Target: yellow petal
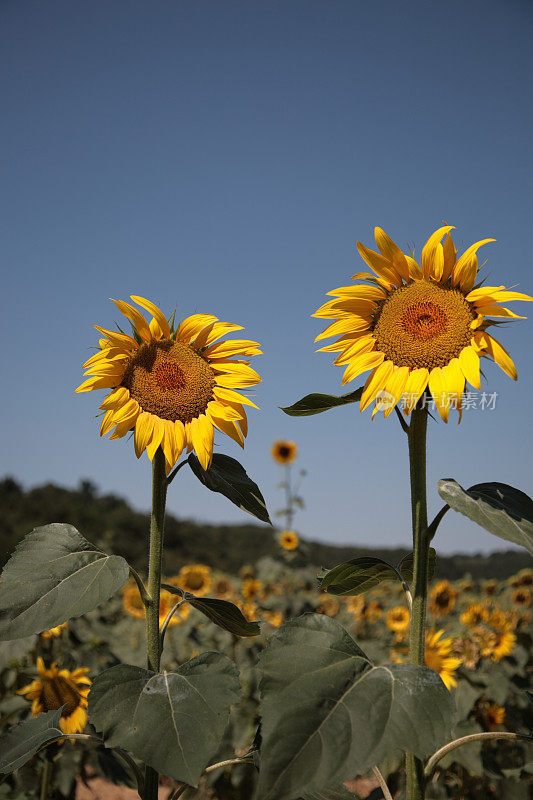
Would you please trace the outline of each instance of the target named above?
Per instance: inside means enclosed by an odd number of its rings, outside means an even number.
[[[106,397],[100,406],[100,409],[107,410],[112,409],[116,409],[129,400],[130,396],[129,390],[124,387],[118,387]]]
[[[165,339],[170,337],[170,327],[166,317],[159,307],[152,302],[139,296],[134,296],[130,296],[132,300],[151,314],[158,324]]]
[[[456,249],[450,232],[448,232],[444,241],[443,248],[444,263],[441,281],[447,281],[450,277],[453,271],[456,261],[457,254],[456,253]]]
[[[127,334],[117,331],[113,331],[105,329],[97,325],[93,325],[94,328],[105,336],[106,336],[112,346],[122,347],[129,351],[138,349],[139,345],[135,339]]]
[[[140,458],[150,440],[154,426],[154,419],[152,415],[146,412],[142,412],[137,419],[136,422],[134,438],[134,447],[137,458]]]
[[[201,349],[213,343],[227,333],[245,329],[243,327],[235,324],[224,322],[213,322],[200,332],[192,344],[195,349]]]
[[[227,402],[223,403],[216,401],[210,401],[207,406],[206,413],[208,411],[217,417],[219,417],[228,421],[235,421],[241,417],[244,413],[242,406],[235,404],[235,407]]]
[[[131,321],[140,337],[146,344],[152,341],[152,335],[148,323],[142,314],[132,306],[124,301],[118,300],[111,298],[121,313]]]
[[[327,292],[326,294],[331,296],[344,297],[363,298],[378,300],[382,300],[386,298],[387,294],[384,290],[378,287],[360,284],[344,287],[340,287],[334,290]]]
[[[401,276],[395,268],[394,264],[387,258],[368,248],[358,241],[357,246],[358,252],[371,269],[381,278],[385,280],[388,284],[397,286],[401,285]]]
[[[369,352],[375,347],[375,337],[371,335],[366,335],[359,338],[349,346],[335,359],[334,364],[340,366],[349,363],[355,356],[365,352]]]
[[[339,320],[331,324],[320,334],[315,338],[315,342],[341,334],[352,332],[352,333],[369,330],[371,322],[371,317],[360,317],[354,315]]]
[[[468,287],[468,289],[463,288],[463,283],[466,287],[470,281],[466,279],[470,276],[475,265],[477,271],[477,258],[476,254],[478,249],[483,245],[487,243],[497,241],[493,239],[486,239],[475,243],[465,250],[458,260],[453,271],[452,278],[452,285],[456,285],[460,283],[464,291],[471,291],[474,280]]]
[[[203,353],[204,358],[216,358],[229,357],[235,355],[256,355],[261,353],[258,342],[247,340],[228,340],[210,345]]]
[[[506,374],[514,380],[517,380],[517,371],[514,363],[509,354],[501,344],[493,337],[485,333],[485,337],[487,341],[487,351]]]
[[[459,364],[463,374],[470,384],[480,390],[480,364],[479,355],[471,345],[469,345],[462,350],[459,356]]]
[[[377,394],[385,385],[393,369],[393,365],[391,361],[387,361],[378,365],[369,376],[365,384],[360,403],[360,412],[364,411],[367,406],[374,400]]]
[[[132,398],[119,408],[112,412],[115,423],[123,422],[127,419],[131,419],[138,416],[141,410],[137,401]]]
[[[449,411],[451,398],[449,393],[446,390],[444,378],[441,368],[437,367],[431,370],[429,377],[429,389],[438,411],[444,422],[448,422]]]
[[[526,319],[527,317],[517,315],[508,309],[504,307],[497,305],[489,305],[477,306],[476,304],[476,309],[480,315],[481,314],[485,316],[496,317],[509,318],[522,319]]]
[[[423,276],[426,280],[434,276],[435,260],[437,252],[441,253],[438,247],[445,234],[452,230],[455,226],[443,226],[438,229],[429,237],[422,250],[421,255],[421,264]],[[438,264],[442,276],[443,260],[443,255],[438,255]]]
[[[222,387],[214,386],[213,393],[215,398],[221,401],[228,400],[239,404],[248,405],[254,408],[258,408],[248,397],[228,388]]]
[[[206,314],[196,314],[184,319],[177,328],[176,335],[176,341],[180,341],[188,343],[199,334],[201,330],[212,323],[217,321],[217,316]]]
[[[153,415],[154,425],[150,440],[146,446],[146,451],[150,460],[153,461],[154,456],[162,441],[164,436],[165,427],[162,420],[160,420],[157,416]]]
[[[394,266],[398,274],[407,281],[409,278],[409,267],[404,254],[400,248],[396,244],[380,227],[375,227],[375,237],[376,243],[381,252]]]
[[[406,256],[406,260],[408,264],[410,278],[413,280],[422,280],[423,276],[422,270],[414,258],[410,256]]]
[[[410,372],[404,388],[403,403],[403,409],[406,414],[410,414],[415,407],[418,401],[425,391],[429,377],[429,371],[425,368],[418,368]]]
[[[375,351],[374,352],[364,353],[354,358],[351,364],[345,370],[342,383],[344,385],[352,380],[357,376],[367,371],[376,367],[382,363],[385,357],[383,352]]]
[[[405,366],[394,369],[385,385],[385,390],[390,396],[386,402],[386,407],[384,411],[384,418],[387,418],[394,409],[404,392],[405,387],[409,374],[409,368]]]
[[[446,366],[442,368],[442,372],[444,384],[444,390],[450,395],[450,405],[458,410],[459,414],[459,422],[462,414],[462,398],[465,384],[465,380],[458,358],[453,358]]]
[[[255,385],[262,380],[259,376],[255,377],[251,374],[241,374],[234,372],[220,375],[216,375],[216,385],[225,387],[238,389],[239,388],[247,388]]]
[[[100,436],[103,437],[115,426],[115,422],[113,420],[113,411],[107,411],[104,415],[102,419],[100,430]]]
[[[337,299],[329,301],[321,306],[316,312],[311,315],[313,317],[329,319],[335,319],[348,314],[365,315],[370,315],[377,309],[376,301],[371,299],[347,298],[343,299]]]
[[[76,388],[75,393],[80,393],[103,388],[114,388],[120,381],[120,376],[104,376],[106,377],[93,376],[84,381],[80,386]]]

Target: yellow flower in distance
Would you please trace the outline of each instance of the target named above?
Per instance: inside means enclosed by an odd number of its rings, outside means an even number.
[[[428,608],[434,615],[439,617],[448,615],[454,609],[456,601],[457,593],[448,580],[442,580],[435,584],[430,593]]]
[[[279,534],[279,543],[282,548],[286,550],[291,551],[295,550],[298,546],[299,542],[299,538],[296,532],[292,531],[284,531]]]
[[[296,444],[291,441],[281,439],[274,442],[271,448],[271,453],[274,460],[281,464],[288,464],[293,462],[296,458],[298,449]]]
[[[104,413],[100,430],[101,437],[111,432],[110,439],[118,439],[133,431],[135,452],[139,459],[145,449],[151,461],[160,445],[165,453],[167,474],[172,468],[185,448],[187,452],[195,451],[203,468],[207,469],[212,459],[215,427],[243,446],[247,430],[247,419],[244,404],[257,408],[250,399],[238,391],[256,385],[261,379],[246,359],[231,360],[235,356],[247,357],[262,353],[257,342],[241,339],[218,341],[225,333],[242,330],[241,326],[219,321],[214,315],[198,314],[185,318],[174,330],[166,316],[154,303],[139,296],[131,296],[132,300],[152,316],[150,322],[131,304],[118,300],[113,301],[132,326],[132,335],[95,326],[101,335],[98,352],[84,363],[87,378],[75,391],[85,392],[97,389],[112,389],[100,407]]]
[[[62,634],[62,632],[67,626],[69,621],[66,621],[55,627],[48,630],[42,632],[40,635],[43,639],[48,640],[55,638],[59,638]]]
[[[122,599],[124,609],[128,615],[138,619],[145,619],[145,608],[140,596],[138,588],[135,582],[131,580],[122,590]],[[179,597],[166,590],[162,589],[160,595],[159,620],[160,625],[163,623],[168,613],[175,604],[179,601]],[[189,604],[184,604],[175,611],[170,621],[169,626],[170,627],[180,624],[189,616],[191,610]],[[168,582],[173,583],[172,578]]]
[[[389,610],[386,615],[386,625],[389,630],[396,632],[404,632],[409,628],[410,616],[408,609],[403,606],[396,606]]]
[[[66,703],[61,715],[60,726],[65,734],[80,733],[85,727],[87,720],[87,698],[92,681],[87,677],[88,668],[84,667],[76,669],[72,672],[66,669],[58,669],[57,663],[53,662],[49,669],[45,668],[42,657],[37,657],[37,668],[40,678],[18,690],[17,694],[22,695],[32,702],[32,713],[34,717],[40,713],[58,709]]]
[[[170,579],[168,583],[176,586],[199,597],[205,596],[209,591],[211,587],[211,567],[201,564],[190,564],[181,568],[178,575]]]
[[[488,731],[494,731],[504,724],[505,718],[505,708],[495,703],[487,701],[482,701],[478,704],[476,716]]]
[[[460,614],[460,623],[467,626],[474,626],[487,621],[489,618],[489,610],[487,607],[480,604],[473,604]]]
[[[486,329],[494,323],[492,317],[507,319],[522,318],[498,304],[508,301],[533,299],[527,295],[507,289],[503,286],[486,286],[476,283],[478,276],[477,249],[494,239],[486,239],[472,245],[458,258],[450,232],[454,226],[444,225],[431,235],[421,251],[420,265],[411,255],[406,255],[380,227],[374,229],[378,252],[356,243],[360,254],[373,273],[358,273],[352,278],[367,281],[327,292],[335,298],[321,306],[313,316],[332,321],[315,341],[341,336],[335,343],[321,348],[325,352],[339,353],[334,364],[345,367],[343,385],[371,369],[363,391],[360,404],[361,412],[376,400],[373,415],[381,409],[387,417],[403,398],[403,412],[409,414],[428,387],[442,419],[447,422],[451,406],[462,411],[462,397],[466,381],[480,390],[480,357],[490,357],[513,379],[517,378],[516,368],[507,351]]]
[[[461,659],[450,656],[453,648],[453,642],[452,638],[441,639],[444,632],[443,630],[436,631],[433,629],[425,632],[425,665],[438,673],[448,690],[457,686],[457,682],[454,673],[461,664]],[[397,662],[402,660],[393,651],[393,657]]]

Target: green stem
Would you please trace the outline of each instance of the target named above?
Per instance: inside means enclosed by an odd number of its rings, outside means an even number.
[[[45,755],[45,759],[41,776],[40,793],[40,800],[47,800],[50,788],[52,773],[53,765],[51,760]]]
[[[147,659],[148,669],[158,673],[160,668],[161,646],[159,627],[159,617],[161,582],[164,525],[167,483],[165,471],[165,459],[163,451],[160,446],[154,455],[152,467],[152,509],[150,531],[149,562],[147,591],[150,599],[146,609],[147,641]],[[143,800],[157,800],[159,777],[157,771],[146,765]]]
[[[410,662],[416,665],[424,665],[425,647],[425,625],[427,598],[429,551],[430,539],[425,534],[427,527],[426,471],[426,454],[427,410],[423,408],[418,408],[413,411],[408,433],[411,494],[414,564],[412,591],[413,598],[411,615],[410,638]],[[424,766],[422,761],[408,753],[406,762],[407,772],[407,800],[424,800],[425,790]]]
[[[533,736],[511,732],[496,731],[494,732],[481,732],[465,736],[451,742],[436,751],[428,761],[425,770],[425,775],[429,776],[436,766],[439,761],[447,754],[455,749],[471,742],[501,739],[508,739],[518,741],[524,741],[533,742]]]

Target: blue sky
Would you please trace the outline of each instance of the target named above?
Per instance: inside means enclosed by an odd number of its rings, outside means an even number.
[[[248,337],[261,341],[265,353],[254,365],[264,377],[255,394],[262,411],[250,413],[250,432],[244,452],[220,435],[217,449],[239,458],[261,487],[271,510],[280,507],[279,470],[268,454],[272,440],[285,436],[298,442],[306,508],[296,526],[306,537],[353,544],[408,545],[410,516],[406,443],[395,417],[373,420],[353,405],[312,418],[290,419],[277,409],[314,390],[340,394],[342,372],[327,354],[315,354],[314,338],[323,326],[310,316],[328,292],[365,267],[353,246],[358,239],[373,247],[373,228],[379,224],[403,247],[420,246],[443,219],[455,226],[458,247],[490,236],[498,240],[484,249],[495,282],[531,290],[531,44],[533,9],[527,0],[452,0],[448,3],[341,0],[223,0],[111,0],[3,0],[0,7],[1,177],[2,192],[4,432],[2,474],[12,474],[28,487],[50,480],[73,487],[84,476],[146,510],[150,502],[150,470],[146,456],[137,462],[131,443],[99,440],[96,394],[74,395],[89,348],[97,342],[93,322],[110,328],[118,316],[108,298],[140,294],[183,316],[202,311],[245,326]],[[430,511],[437,512],[436,479],[453,476],[464,485],[496,479],[530,491],[531,323],[516,321],[500,337],[519,365],[517,385],[487,361],[487,391],[499,393],[495,411],[465,411],[462,424],[431,423],[429,434]],[[170,490],[169,511],[207,521],[247,521],[242,513],[182,471]],[[503,543],[451,512],[442,525],[435,544],[441,552],[497,550]]]

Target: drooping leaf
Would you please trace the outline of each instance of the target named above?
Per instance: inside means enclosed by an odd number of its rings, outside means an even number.
[[[64,735],[60,727],[61,709],[39,714],[37,717],[28,719],[11,728],[2,738],[0,752],[0,773],[9,773],[21,767],[43,747]]]
[[[406,582],[411,583],[413,579],[414,559],[414,553],[409,553],[398,564],[397,568]],[[428,580],[432,580],[436,567],[436,552],[434,548],[429,548],[428,573]]]
[[[381,558],[364,556],[352,559],[325,572],[319,579],[322,590],[334,595],[353,596],[361,594],[376,586],[380,583],[387,580],[400,580],[400,576],[394,567]]]
[[[260,634],[260,629],[259,622],[255,621],[251,622],[246,619],[238,607],[232,603],[222,599],[202,597],[202,598],[191,596],[195,598],[187,597],[189,603],[200,611],[218,626],[238,636],[255,636]]]
[[[327,395],[329,394],[314,393],[307,395],[291,406],[281,408],[285,413],[291,416],[304,416],[317,414],[328,410],[332,408],[360,401],[364,387],[361,388],[341,396]]]
[[[92,724],[103,733],[106,744],[111,747],[122,747],[158,771],[175,779],[195,786],[203,770],[218,748],[229,716],[229,706],[240,698],[240,686],[237,669],[229,658],[219,653],[208,652],[190,660],[173,672],[156,673],[142,668],[125,665],[111,667],[95,678],[89,696],[89,712]]]
[[[129,570],[127,562],[120,556],[108,555],[94,547],[71,524],[53,523],[35,529],[21,541],[3,570],[0,586],[0,640],[17,639],[52,628],[71,618],[77,617],[92,610],[118,590],[128,580]]]
[[[238,461],[226,455],[218,453],[213,455],[213,460],[208,470],[204,470],[195,454],[191,453],[188,458],[189,465],[198,479],[210,490],[222,494],[238,507],[254,516],[260,520],[272,524],[270,519],[263,496],[257,485],[247,474],[245,470]]]
[[[349,634],[334,620],[324,615],[307,614],[281,626],[260,657],[263,743],[258,797],[263,800],[293,800],[305,793],[321,791],[363,772],[397,750],[408,750],[420,758],[428,756],[451,738],[453,699],[437,674],[428,668],[405,664],[373,665]]]
[[[496,482],[477,484],[465,490],[453,479],[443,479],[438,482],[438,491],[443,500],[453,509],[463,514],[491,533],[505,540],[524,547],[533,555],[533,500],[523,492],[506,484]]]

